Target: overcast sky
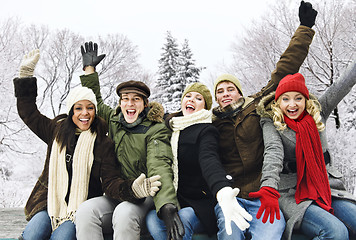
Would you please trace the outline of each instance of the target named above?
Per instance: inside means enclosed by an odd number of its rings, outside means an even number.
[[[62,0],[58,1],[44,0],[21,0],[9,1],[3,1],[0,11],[0,19],[18,15],[24,23],[33,24],[44,24],[53,29],[60,29],[67,28],[84,36],[89,41],[92,37],[100,34],[117,33],[125,35],[138,47],[141,55],[140,62],[143,66],[153,72],[157,71],[158,61],[160,57],[161,49],[165,41],[166,32],[170,31],[180,44],[187,38],[198,66],[204,66],[211,69],[219,63],[231,61],[230,47],[236,36],[243,31],[243,27],[248,25],[253,18],[258,19],[270,1],[262,0],[181,0],[177,1],[163,0],[100,0]]]

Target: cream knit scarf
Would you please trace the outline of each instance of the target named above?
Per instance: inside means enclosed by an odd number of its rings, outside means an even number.
[[[82,132],[79,136],[74,152],[72,161],[72,166],[73,172],[68,205],[65,200],[68,189],[68,174],[66,166],[66,146],[60,152],[60,147],[57,141],[53,141],[51,154],[50,155],[49,171],[48,190],[48,213],[50,217],[53,231],[60,226],[59,225],[68,220],[74,222],[75,218],[75,213],[79,205],[87,199],[88,193],[90,175],[94,157],[93,153],[95,138],[96,140],[96,133],[92,133],[88,130]]]
[[[176,191],[177,191],[178,185],[178,158],[177,160],[178,154],[178,143],[180,131],[192,125],[202,123],[212,123],[212,114],[209,110],[204,109],[190,115],[185,116],[173,117],[170,121],[170,125],[173,131],[171,139],[171,144],[173,155],[173,162],[172,167],[174,176],[173,183]]]

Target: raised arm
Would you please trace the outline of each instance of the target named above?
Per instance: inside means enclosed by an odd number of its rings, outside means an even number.
[[[350,63],[346,70],[343,73],[339,78],[338,80],[333,83],[319,99],[319,101],[322,107],[322,113],[325,119],[327,119],[331,113],[336,107],[339,102],[350,92],[352,88],[356,83],[356,59],[351,63]]]
[[[101,94],[100,89],[99,78],[97,73],[95,70],[96,66],[100,63],[105,56],[105,53],[99,56],[97,55],[98,49],[98,44],[90,42],[85,42],[85,47],[81,46],[81,50],[83,65],[84,75],[81,75],[80,78],[82,85],[91,89],[92,89],[96,97],[98,105],[98,115],[108,121],[111,115],[115,113],[114,109],[104,103]]]
[[[49,142],[48,136],[52,136],[47,132],[53,131],[56,122],[41,114],[38,109],[36,104],[37,90],[37,79],[33,75],[34,70],[38,61],[40,57],[40,53],[38,49],[37,49],[30,52],[24,56],[19,69],[19,77],[13,80],[15,92],[15,96],[17,100],[17,105],[18,113],[20,117],[29,128],[42,140],[47,143]]]
[[[299,10],[299,15],[300,25],[292,37],[290,42],[286,50],[281,56],[279,61],[277,62],[275,70],[271,73],[271,79],[265,87],[261,91],[258,95],[265,96],[271,92],[276,90],[280,80],[285,76],[289,74],[293,74],[299,71],[300,67],[304,61],[308,53],[311,42],[315,33],[311,28],[314,24],[317,13],[317,11],[313,9],[311,3],[306,3],[302,0]]]

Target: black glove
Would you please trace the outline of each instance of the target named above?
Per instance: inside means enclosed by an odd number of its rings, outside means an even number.
[[[185,235],[184,227],[179,217],[177,208],[174,204],[168,203],[166,204],[160,208],[159,213],[159,217],[164,221],[167,231],[167,240],[171,240],[171,239],[175,240],[179,240],[183,239],[184,233]]]
[[[299,15],[300,25],[303,25],[311,28],[315,23],[315,20],[318,12],[312,8],[312,4],[308,2],[301,1],[301,3],[299,9]]]
[[[88,43],[89,42],[85,42],[85,50],[83,46],[81,46],[81,51],[83,63],[83,70],[84,70],[86,66],[92,66],[95,68],[98,63],[99,65],[100,61],[107,55],[103,54],[97,57],[98,47],[98,46],[95,42],[94,45],[91,41]]]

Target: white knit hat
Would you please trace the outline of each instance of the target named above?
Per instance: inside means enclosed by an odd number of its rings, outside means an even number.
[[[86,87],[80,86],[78,86],[70,91],[67,97],[67,101],[66,105],[67,109],[67,113],[68,115],[73,105],[77,102],[83,100],[88,100],[92,102],[95,106],[95,110],[97,114],[97,102],[96,97],[92,90]]]

